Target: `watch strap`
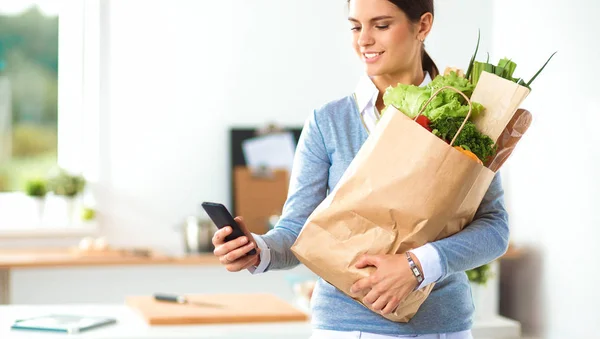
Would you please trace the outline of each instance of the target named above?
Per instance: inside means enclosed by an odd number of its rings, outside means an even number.
[[[423,274],[417,265],[416,265],[409,252],[406,252],[406,255],[411,271],[417,280],[419,284],[419,285],[423,282],[424,278]]]

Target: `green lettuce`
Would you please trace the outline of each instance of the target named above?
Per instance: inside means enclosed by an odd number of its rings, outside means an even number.
[[[470,98],[475,87],[466,79],[457,75],[456,72],[451,72],[447,75],[438,75],[427,85],[423,87],[411,85],[399,84],[394,87],[388,87],[383,96],[383,100],[386,108],[391,105],[398,109],[410,118],[415,118],[420,110],[430,97],[439,89],[446,86],[450,86],[456,88]],[[465,99],[457,92],[450,90],[443,90],[428,104],[423,113],[428,118],[433,121],[445,116],[458,117],[466,117],[469,109]],[[478,103],[472,103],[471,119],[480,114],[484,109],[482,105]]]
[[[388,87],[384,93],[383,100],[386,107],[392,105],[399,110],[411,118],[415,118],[423,105],[431,96],[431,91],[429,88],[403,84],[399,84],[395,87]],[[381,112],[384,114],[385,110]]]
[[[470,83],[466,78],[458,76],[456,72],[452,71],[447,75],[438,75],[426,86],[432,90],[432,93],[441,88],[445,86],[450,86],[455,88],[464,93],[468,97],[470,98],[474,90],[475,86]],[[463,98],[459,94],[453,91],[447,91],[451,97]]]

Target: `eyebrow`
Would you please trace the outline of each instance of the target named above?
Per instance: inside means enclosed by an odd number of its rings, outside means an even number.
[[[393,19],[393,17],[392,16],[388,16],[384,15],[385,16],[378,16],[373,18],[368,21],[373,22],[385,19]],[[351,21],[359,23],[358,22],[360,21],[352,17],[348,17],[348,20]]]

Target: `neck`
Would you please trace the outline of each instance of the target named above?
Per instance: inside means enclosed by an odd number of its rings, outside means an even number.
[[[390,74],[380,75],[372,77],[373,82],[379,91],[376,107],[381,111],[384,107],[383,100],[383,95],[386,89],[391,86],[394,87],[399,83],[404,84],[410,84],[418,86],[423,82],[425,77],[425,73],[422,69],[421,65],[419,65],[413,69],[409,71],[400,72],[395,74]]]

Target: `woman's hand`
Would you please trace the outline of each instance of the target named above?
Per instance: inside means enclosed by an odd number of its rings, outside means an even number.
[[[404,254],[386,255],[364,255],[359,259],[355,265],[356,268],[364,268],[368,266],[375,266],[376,270],[368,277],[360,279],[353,284],[350,290],[352,294],[366,294],[362,301],[373,310],[379,312],[384,315],[392,313],[406,297],[411,292],[419,285],[410,268],[406,255]],[[412,258],[419,267],[421,269],[419,260],[413,254]]]
[[[225,241],[225,237],[232,233],[232,228],[228,226],[216,231],[212,239],[212,242],[215,247],[213,254],[219,258],[220,263],[224,265],[227,270],[231,272],[236,272],[253,266],[257,266],[260,262],[260,250],[252,237],[245,236],[226,242]],[[239,224],[242,229],[247,229],[242,218],[236,216],[235,221]],[[256,248],[257,253],[253,255],[247,255],[245,254],[254,248]]]

